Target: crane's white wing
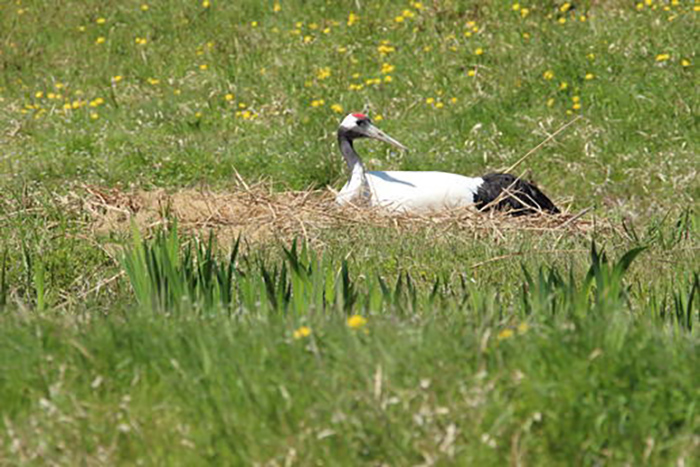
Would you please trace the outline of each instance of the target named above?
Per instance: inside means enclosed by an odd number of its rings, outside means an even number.
[[[421,212],[462,207],[473,203],[475,194],[483,182],[482,178],[478,177],[474,178],[445,172],[384,171],[365,172],[368,187],[371,205],[383,207],[393,211],[402,212]]]

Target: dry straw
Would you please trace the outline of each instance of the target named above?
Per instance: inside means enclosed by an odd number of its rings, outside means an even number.
[[[90,215],[92,229],[97,233],[118,232],[129,233],[133,222],[142,230],[147,231],[177,221],[180,229],[194,233],[215,232],[222,239],[234,238],[240,235],[252,242],[289,239],[301,237],[312,243],[318,241],[321,233],[327,229],[370,227],[389,228],[407,232],[414,231],[437,235],[492,235],[500,239],[512,231],[551,232],[565,234],[588,234],[594,227],[599,229],[605,225],[598,219],[595,223],[581,219],[587,210],[574,215],[567,212],[555,216],[544,214],[531,216],[513,217],[497,211],[480,212],[470,207],[419,215],[391,213],[377,209],[351,205],[342,207],[336,206],[332,193],[327,190],[276,191],[269,182],[248,183],[239,177],[235,188],[226,192],[193,189],[168,192],[164,190],[128,192],[91,186],[84,186],[85,196],[75,195],[76,200],[81,199],[80,208]]]

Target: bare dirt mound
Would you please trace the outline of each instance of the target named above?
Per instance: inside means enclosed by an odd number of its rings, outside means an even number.
[[[95,233],[129,232],[134,224],[141,230],[149,230],[177,221],[179,228],[185,231],[207,233],[212,230],[222,239],[235,238],[241,235],[250,241],[299,237],[312,241],[322,229],[363,225],[411,230],[421,228],[437,232],[468,231],[475,235],[487,233],[499,236],[507,231],[518,230],[570,233],[588,233],[591,229],[604,227],[599,219],[596,223],[582,219],[587,210],[575,215],[567,213],[554,216],[545,214],[513,218],[498,212],[477,212],[473,207],[423,215],[389,214],[379,210],[359,206],[339,207],[334,203],[334,195],[328,190],[274,192],[269,185],[259,184],[227,192],[188,189],[171,192],[162,189],[153,191],[122,191],[112,188],[84,187],[86,192],[81,204],[92,220],[92,228]]]

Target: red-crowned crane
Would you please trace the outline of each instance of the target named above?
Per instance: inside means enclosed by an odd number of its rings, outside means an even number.
[[[529,214],[542,211],[559,214],[559,209],[533,184],[509,174],[493,173],[480,177],[468,177],[451,173],[428,171],[366,171],[359,156],[353,147],[354,139],[371,138],[391,144],[403,150],[408,149],[399,142],[374,126],[368,117],[360,113],[353,113],[343,119],[338,130],[339,147],[351,173],[350,179],[336,196],[336,202],[341,205],[352,203],[367,204],[400,213],[416,213],[455,208],[473,204],[479,209],[487,207],[508,210],[515,215]]]

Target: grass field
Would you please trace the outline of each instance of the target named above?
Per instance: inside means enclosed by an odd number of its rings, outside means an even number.
[[[196,1],[52,2],[16,0],[0,6],[0,465],[155,465],[694,465],[700,456],[699,386],[698,163],[697,23],[700,5],[690,1],[593,2],[375,1]],[[567,212],[559,218],[517,219],[468,211],[447,217],[395,218],[333,208],[327,188],[340,189],[346,177],[334,133],[345,113],[361,111],[412,150],[401,154],[374,143],[357,144],[370,169],[439,170],[475,175],[506,168],[571,120],[579,119],[516,168],[534,180]]]

